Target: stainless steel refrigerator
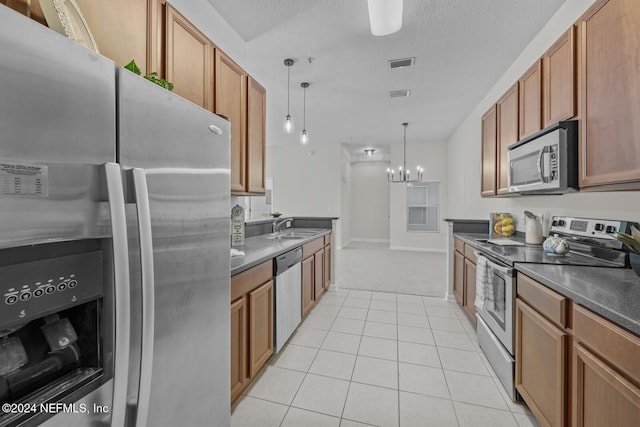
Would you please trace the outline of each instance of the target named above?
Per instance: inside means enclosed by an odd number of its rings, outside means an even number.
[[[4,303],[0,311],[0,397],[13,410],[0,413],[0,425],[216,426],[229,424],[229,247],[230,129],[227,121],[123,69],[116,69],[113,62],[0,5],[0,256],[0,294]]]

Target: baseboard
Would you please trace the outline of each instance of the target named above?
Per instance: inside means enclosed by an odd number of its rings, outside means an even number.
[[[354,242],[358,242],[377,243],[389,243],[390,240],[388,239],[379,239],[359,238],[353,238],[351,239],[350,239],[349,243]]]
[[[445,249],[425,248],[408,247],[390,246],[390,250],[407,251],[425,252],[434,253],[445,253],[449,252]]]

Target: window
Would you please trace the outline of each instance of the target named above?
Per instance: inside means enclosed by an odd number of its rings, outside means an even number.
[[[418,182],[407,184],[407,197],[406,201],[407,211],[407,232],[439,232],[439,182]]]

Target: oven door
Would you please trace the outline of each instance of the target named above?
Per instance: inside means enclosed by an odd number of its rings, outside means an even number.
[[[513,355],[514,340],[513,335],[514,313],[515,278],[513,269],[505,266],[499,265],[487,259],[488,275],[487,284],[485,288],[485,303],[483,307],[478,309],[478,313],[490,329],[500,341],[509,353]]]

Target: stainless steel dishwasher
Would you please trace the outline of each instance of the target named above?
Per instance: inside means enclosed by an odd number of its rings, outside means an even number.
[[[278,353],[301,322],[302,299],[301,290],[302,285],[301,268],[302,250],[300,247],[276,257],[275,268],[275,328],[274,334],[275,346],[275,353]]]

